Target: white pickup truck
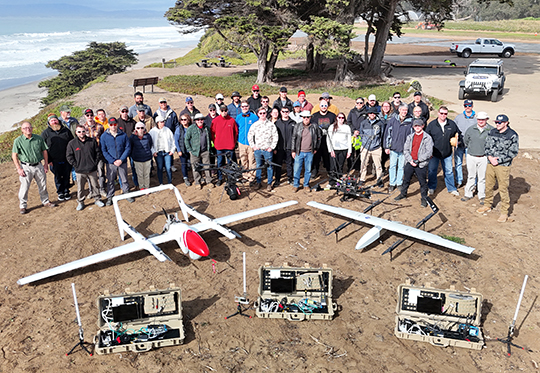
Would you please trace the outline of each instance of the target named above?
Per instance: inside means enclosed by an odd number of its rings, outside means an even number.
[[[478,38],[474,44],[457,42],[458,43],[452,43],[450,50],[453,53],[457,53],[458,57],[468,58],[472,53],[485,54],[496,54],[500,57],[509,58],[515,53],[515,46],[510,44],[505,44],[497,39],[483,38]]]

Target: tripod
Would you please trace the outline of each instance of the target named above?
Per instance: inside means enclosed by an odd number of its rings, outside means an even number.
[[[76,311],[76,315],[77,321],[79,328],[79,342],[65,355],[67,356],[73,353],[74,351],[77,347],[81,347],[81,349],[85,351],[91,356],[93,355],[87,348],[84,344],[91,344],[84,341],[84,334],[82,325],[80,317],[80,315],[77,298],[76,295],[75,286],[73,282],[72,285],[72,289]]]
[[[243,253],[243,296],[241,297],[235,296],[235,301],[237,304],[237,310],[235,313],[225,317],[225,319],[228,319],[238,315],[250,318],[252,318],[252,316],[242,313],[248,309],[242,309],[242,304],[246,304],[247,305],[249,304],[249,300],[247,299],[246,282],[246,256],[244,251]]]

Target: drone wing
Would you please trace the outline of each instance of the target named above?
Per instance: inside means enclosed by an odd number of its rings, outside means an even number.
[[[312,201],[309,201],[307,205],[329,212],[349,218],[369,225],[374,226],[361,238],[356,246],[356,249],[362,249],[376,240],[380,235],[382,231],[387,230],[415,239],[431,243],[436,245],[467,254],[471,254],[474,250],[474,248],[459,244],[428,232],[399,223],[376,217],[348,209],[327,205]]]

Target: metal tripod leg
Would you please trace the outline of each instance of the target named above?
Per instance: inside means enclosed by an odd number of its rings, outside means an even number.
[[[233,317],[237,315],[240,315],[245,317],[252,318],[252,316],[248,315],[243,313],[244,309],[243,311],[241,304],[239,302],[237,305],[237,311],[233,314],[225,317],[225,319],[228,319]]]

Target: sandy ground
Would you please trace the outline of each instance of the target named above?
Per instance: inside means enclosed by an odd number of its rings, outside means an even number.
[[[533,364],[540,362],[538,284],[540,257],[536,254],[540,199],[538,192],[540,154],[535,150],[522,150],[512,166],[510,186],[513,223],[497,224],[498,211],[484,215],[476,214],[477,200],[464,203],[446,193],[441,176],[434,200],[442,211],[427,224],[427,231],[461,237],[476,250],[468,257],[410,240],[396,250],[393,259],[380,254],[399,237],[386,233],[380,241],[361,252],[354,251],[355,244],[367,228],[355,223],[341,232],[337,244],[333,235],[324,235],[346,220],[306,206],[312,200],[357,210],[367,207],[366,201],[340,202],[333,191],[293,193],[290,186],[283,185],[272,192],[246,192],[239,201],[229,201],[221,188],[198,190],[184,186],[180,172],[173,173],[173,183],[178,186],[186,202],[209,216],[217,217],[289,200],[300,201],[297,206],[229,225],[243,237],[230,241],[211,230],[202,235],[209,245],[211,256],[217,262],[215,274],[209,259],[191,263],[173,242],[161,246],[173,262],[161,263],[147,253],[137,253],[20,288],[15,282],[21,277],[121,245],[112,208],[98,208],[90,205],[78,213],[74,197],[52,210],[40,207],[35,185],[31,187],[28,215],[18,215],[17,193],[19,184],[13,164],[0,164],[0,177],[4,193],[0,194],[1,238],[2,244],[0,267],[0,333],[2,337],[0,367],[1,372],[54,372],[72,370],[83,372],[282,372],[295,370],[301,372],[482,372],[537,371]],[[173,283],[182,288],[185,344],[144,353],[128,353],[89,357],[80,351],[70,356],[64,355],[79,341],[70,284],[76,283],[86,342],[98,331],[96,299],[106,288],[115,295],[129,288],[133,291],[146,291],[152,284],[160,290]],[[397,286],[408,278],[420,286],[428,283],[441,289],[453,285],[459,290],[474,288],[484,296],[482,323],[484,334],[491,339],[482,351],[436,347],[429,344],[397,339],[394,335]],[[248,297],[254,301],[258,291],[258,268],[266,263],[277,266],[286,262],[294,266],[327,264],[334,272],[333,300],[340,306],[334,320],[297,322],[251,318],[223,319],[235,311],[234,297],[242,292],[242,251],[247,253]],[[131,103],[133,90],[129,85],[134,77],[164,75],[161,68],[116,75],[75,97],[76,104],[115,111],[123,103]],[[135,204],[121,203],[125,220],[145,235],[160,231],[164,223],[161,207],[173,211],[177,208],[171,194],[163,194],[138,199]],[[415,182],[410,190],[410,197],[400,203],[383,203],[373,211],[375,215],[413,225],[429,212],[419,207],[418,186]],[[525,274],[530,276],[517,323],[516,343],[529,347],[533,352],[516,350],[509,359],[503,345],[492,340],[506,335],[515,310],[520,288]],[[228,69],[202,70],[183,66],[169,73],[229,73]],[[185,94],[166,93],[174,109],[181,108]],[[146,102],[153,106],[164,93],[157,90],[146,95]],[[344,109],[352,107],[350,100],[336,98],[335,102]],[[196,105],[203,109],[210,98],[195,97]],[[519,93],[510,87],[501,104]],[[421,80],[427,94],[437,96],[426,84]],[[48,176],[49,191],[54,190],[53,178]],[[449,81],[434,85],[440,92]]]

